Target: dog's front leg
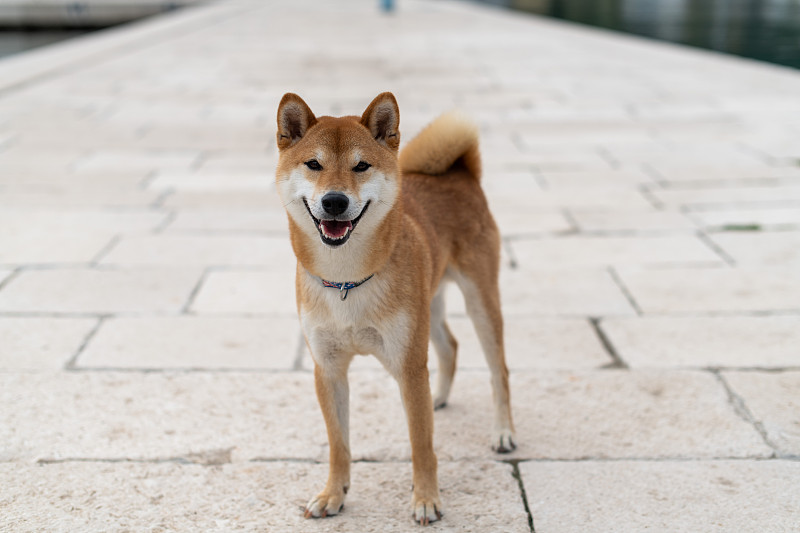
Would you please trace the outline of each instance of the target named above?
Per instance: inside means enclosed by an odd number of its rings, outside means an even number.
[[[408,354],[403,370],[398,379],[408,422],[410,440],[412,449],[413,487],[412,505],[414,520],[424,525],[440,519],[442,506],[439,495],[437,472],[437,459],[433,449],[433,407],[426,358],[427,345],[417,347],[418,353]]]
[[[317,518],[335,515],[343,509],[344,500],[350,484],[349,409],[349,387],[347,379],[347,365],[339,365],[321,366],[315,363],[315,383],[318,400],[326,423],[330,452],[329,477],[324,490],[308,502],[305,512],[305,518],[313,517]]]

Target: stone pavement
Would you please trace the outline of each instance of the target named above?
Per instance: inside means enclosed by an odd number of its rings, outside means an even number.
[[[327,443],[293,303],[293,258],[274,185],[274,111],[283,92],[299,92],[317,113],[359,113],[379,91],[392,90],[401,104],[401,129],[407,139],[439,113],[458,105],[481,123],[487,192],[506,241],[502,282],[512,394],[520,445],[514,455],[496,456],[489,449],[490,390],[487,371],[457,293],[450,300],[451,323],[461,344],[460,367],[449,408],[436,413],[436,441],[446,518],[431,530],[489,532],[682,531],[799,531],[800,519],[800,72],[459,2],[402,0],[395,16],[381,15],[374,1],[231,1],[188,9],[0,61],[0,531],[411,531],[409,444],[396,385],[374,361],[362,357],[351,372],[353,483],[343,515],[325,520],[303,520],[301,507],[325,482]]]

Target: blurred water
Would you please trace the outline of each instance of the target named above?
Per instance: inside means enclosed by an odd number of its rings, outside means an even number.
[[[491,3],[571,21],[698,47],[706,48],[774,63],[800,68],[800,0],[483,0]]]
[[[16,54],[26,50],[43,46],[86,33],[86,31],[78,30],[54,31],[6,31],[0,31],[0,57]]]

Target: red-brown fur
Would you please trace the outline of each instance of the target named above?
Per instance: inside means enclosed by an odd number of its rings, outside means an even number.
[[[514,446],[498,287],[500,236],[479,183],[480,165],[476,130],[467,121],[451,116],[438,120],[409,145],[399,159],[408,172],[401,172],[397,152],[399,145],[399,111],[393,95],[385,92],[374,99],[361,117],[316,117],[298,95],[285,94],[278,111],[278,142],[280,157],[277,173],[278,189],[287,208],[292,245],[297,257],[297,301],[304,332],[315,362],[316,391],[328,431],[330,447],[330,473],[325,489],[308,503],[306,516],[326,516],[340,511],[350,480],[347,392],[347,367],[356,353],[372,352],[398,381],[407,416],[412,455],[414,485],[412,503],[415,519],[424,525],[441,517],[441,511],[433,443],[433,406],[427,366],[428,338],[432,338],[441,362],[436,407],[444,406],[455,369],[456,343],[444,321],[442,303],[436,295],[443,280],[454,279],[467,296],[468,311],[477,328],[492,372],[496,417],[493,447],[501,452],[510,451]],[[346,193],[353,206],[367,210],[345,244],[333,248],[321,241],[313,219],[301,204],[303,200],[319,214],[319,198],[330,191]],[[374,278],[348,292],[347,300],[339,300],[336,290],[323,287],[319,278],[337,282],[361,280],[372,274]],[[372,165],[366,173],[352,170],[357,158]],[[306,163],[312,159],[321,163],[321,170],[310,170]]]

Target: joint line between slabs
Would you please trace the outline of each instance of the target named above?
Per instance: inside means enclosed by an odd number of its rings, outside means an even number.
[[[204,269],[204,270],[200,277],[200,278],[190,293],[186,302],[182,308],[181,307],[180,315],[184,315],[188,314],[191,307],[194,303],[196,298],[206,281],[212,269],[211,267]]]
[[[528,526],[531,533],[535,533],[535,529],[533,517],[529,504],[526,492],[519,468],[519,464],[520,460],[512,460],[502,461],[512,467],[512,476],[517,482],[524,509],[527,515]]]
[[[64,366],[65,370],[75,370],[77,361],[93,338],[94,338],[101,327],[109,315],[102,315],[97,321],[94,327],[87,333],[82,342],[68,362]]]
[[[780,459],[782,455],[779,448],[770,440],[766,430],[761,422],[756,419],[746,404],[745,400],[738,394],[733,389],[718,369],[711,372],[724,389],[727,395],[729,403],[740,418],[752,426],[760,436],[765,444],[773,451],[773,456]]]
[[[711,249],[715,253],[729,266],[736,267],[736,262],[732,256],[731,256],[709,237],[705,231],[699,230],[695,233],[698,239]]]
[[[635,311],[638,316],[642,316],[643,312],[630,291],[619,276],[615,268],[609,266],[608,271],[612,279],[617,286],[621,291],[628,302]]]
[[[621,357],[613,344],[606,334],[600,326],[600,318],[596,317],[590,317],[589,320],[592,327],[595,333],[605,350],[612,360],[612,362],[601,367],[605,369],[629,369],[629,366]]]

